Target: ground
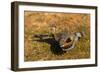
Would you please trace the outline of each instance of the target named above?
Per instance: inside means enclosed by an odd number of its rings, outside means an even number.
[[[24,60],[27,61],[40,61],[44,60],[42,61],[49,60],[63,60],[67,59],[65,60],[74,59],[83,59],[90,58],[90,16],[89,14],[73,13],[60,13],[44,12],[39,12],[25,11],[24,14],[24,24],[25,22],[24,27],[25,27],[24,32]],[[74,48],[70,50],[65,52],[64,54],[58,55],[53,54],[50,50],[50,45],[44,42],[41,43],[41,42],[34,41],[35,38],[32,36],[35,34],[48,34],[52,32],[51,27],[50,29],[51,25],[55,25],[56,27],[56,33],[63,32],[70,34],[72,34],[76,32],[80,32],[83,31],[85,32],[85,36],[77,42],[75,48]]]

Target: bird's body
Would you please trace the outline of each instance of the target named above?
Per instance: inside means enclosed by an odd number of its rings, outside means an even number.
[[[62,46],[62,49],[65,51],[70,50],[74,48],[76,44],[80,39],[81,38],[86,35],[83,33],[85,32],[77,32],[77,33],[69,35],[67,39],[64,40],[66,40]]]

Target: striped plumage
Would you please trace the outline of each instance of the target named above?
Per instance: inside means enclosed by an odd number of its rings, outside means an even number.
[[[60,43],[63,50],[66,51],[71,49],[75,47],[76,42],[82,37],[85,35],[84,32],[78,32],[76,33],[71,35],[67,35],[66,38],[63,39],[63,37],[60,41]],[[63,42],[61,42],[62,40]],[[63,40],[64,40],[65,41],[63,41]]]

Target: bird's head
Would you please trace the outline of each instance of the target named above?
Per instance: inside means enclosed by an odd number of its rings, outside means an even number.
[[[85,32],[83,31],[81,32],[79,32],[75,33],[76,38],[78,38],[78,40],[83,37],[85,36]]]

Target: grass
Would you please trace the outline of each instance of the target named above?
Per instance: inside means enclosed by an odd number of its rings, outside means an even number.
[[[44,12],[46,13],[38,12],[25,12],[24,14],[25,20],[24,18],[25,22],[25,28],[24,35],[25,33],[24,37],[25,39],[24,45],[25,43],[24,50],[25,54],[24,55],[24,60],[27,61],[39,61],[44,60],[42,61],[49,60],[57,60],[74,59],[83,59],[90,58],[90,21],[89,23],[90,19],[90,15],[88,14],[82,14],[66,13],[48,13]],[[84,31],[86,35],[80,39],[81,40],[77,42],[75,48],[72,49],[63,54],[59,55],[56,55],[52,53],[50,49],[50,45],[46,43],[43,42],[43,43],[35,41],[32,40],[37,39],[32,36],[35,34],[47,34],[51,33],[51,29],[50,28],[51,24],[56,24],[54,25],[58,28],[56,28],[56,33],[63,32],[70,34],[72,34],[76,32],[79,32]]]

